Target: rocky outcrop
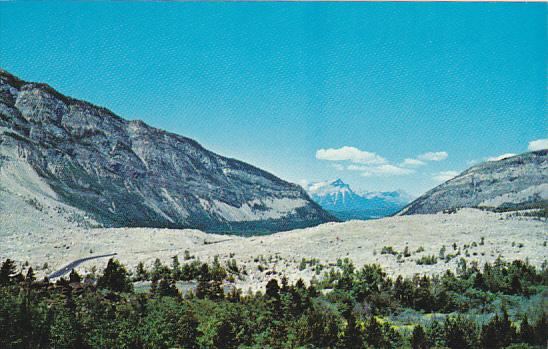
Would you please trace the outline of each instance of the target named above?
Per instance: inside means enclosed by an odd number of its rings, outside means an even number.
[[[28,199],[32,200],[32,188],[45,187],[35,193],[40,200],[46,197],[81,212],[103,226],[195,228],[211,232],[241,232],[245,233],[278,231],[310,226],[329,221],[334,219],[312,201],[300,186],[286,182],[271,174],[243,162],[218,155],[205,149],[194,140],[151,127],[141,121],[127,121],[115,115],[107,109],[65,96],[44,84],[25,82],[4,71],[0,71],[0,173],[0,190],[5,194],[14,190],[7,187],[8,177],[18,176],[18,171],[34,171],[32,185],[27,186],[19,180],[19,185],[26,188]]]

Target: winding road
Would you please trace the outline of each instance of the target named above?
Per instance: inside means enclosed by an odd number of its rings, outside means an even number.
[[[100,258],[115,256],[118,253],[110,253],[112,254],[107,254],[88,257],[75,260],[68,264],[62,268],[54,272],[47,277],[50,279],[60,277],[68,273],[79,265],[87,261]]]

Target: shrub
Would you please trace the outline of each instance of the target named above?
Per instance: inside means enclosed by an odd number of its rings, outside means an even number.
[[[398,253],[398,252],[394,250],[392,246],[384,246],[381,251],[381,254],[386,254],[397,255]]]
[[[421,265],[433,265],[437,263],[437,258],[433,255],[429,256],[424,256],[417,260],[416,263],[416,264]]]

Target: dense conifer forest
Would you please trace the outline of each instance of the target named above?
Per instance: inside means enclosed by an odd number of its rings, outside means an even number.
[[[291,284],[283,277],[270,279],[264,292],[244,292],[232,285],[242,272],[234,259],[224,266],[216,259],[210,264],[187,260],[182,264],[175,256],[170,266],[163,265],[157,260],[149,271],[141,263],[132,274],[117,260],[111,259],[104,271],[81,276],[75,271],[53,283],[46,279],[37,280],[31,266],[19,268],[9,259],[2,263],[0,274],[0,348],[412,348],[416,349],[439,348],[465,349],[470,348],[545,348],[547,340],[547,300],[548,271],[545,265],[540,269],[518,260],[510,263],[499,260],[481,267],[461,259],[457,273],[449,271],[440,276],[390,277],[377,265],[354,266],[350,260],[339,260],[336,266],[307,286],[301,279]],[[196,286],[180,292],[182,283],[191,283]]]

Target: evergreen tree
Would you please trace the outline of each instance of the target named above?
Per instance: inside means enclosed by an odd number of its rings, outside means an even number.
[[[77,273],[75,269],[72,269],[71,273],[69,275],[69,282],[72,283],[80,283],[82,279],[80,275]]]
[[[177,322],[177,335],[176,339],[179,344],[183,347],[189,349],[198,349],[197,340],[201,333],[198,331],[199,322],[195,315],[191,309],[187,307],[179,318]]]
[[[135,282],[136,281],[143,281],[148,279],[148,274],[146,270],[145,269],[144,264],[143,262],[139,262],[136,268]]]
[[[175,280],[177,281],[182,279],[182,275],[181,266],[177,255],[176,255],[172,257],[171,273],[171,277]]]
[[[266,286],[265,297],[269,313],[273,318],[277,320],[281,318],[281,305],[280,288],[276,279],[272,279],[268,281]]]
[[[530,344],[534,344],[535,342],[535,335],[534,328],[529,324],[527,315],[524,315],[521,322],[520,327],[519,335],[520,341],[526,343]]]
[[[201,299],[207,298],[209,294],[209,283],[211,280],[209,269],[208,265],[204,263],[204,264],[201,265],[199,274],[198,279],[198,283],[196,289],[196,297],[197,297]]]
[[[158,280],[155,275],[152,276],[150,292],[152,296],[157,296],[158,294]]]
[[[108,262],[107,267],[104,269],[103,274],[98,280],[97,285],[100,288],[105,288],[117,292],[130,292],[132,289],[132,284],[129,278],[128,272],[124,266],[120,264],[117,260],[111,258]]]
[[[411,341],[411,345],[413,349],[428,349],[429,347],[426,336],[426,334],[422,326],[420,324],[415,326],[412,333]]]
[[[310,308],[297,322],[296,336],[297,336],[296,347],[329,348],[333,348],[337,343],[337,338],[340,331],[340,325],[337,316],[331,311],[323,305],[319,304]]]
[[[452,349],[469,349],[477,347],[477,329],[475,323],[467,319],[460,315],[452,316],[447,317],[444,323],[445,340],[446,346]]]
[[[25,279],[25,280],[28,284],[32,284],[36,279],[35,274],[32,267],[29,267],[26,274]]]
[[[163,296],[175,297],[179,297],[180,295],[179,291],[175,285],[175,281],[172,279],[167,279],[165,278],[160,280],[160,282],[158,286],[158,295]]]
[[[540,319],[536,322],[534,326],[535,340],[535,344],[541,345],[545,345],[548,339],[548,323],[547,319],[546,314],[547,313],[543,312]]]
[[[159,280],[165,276],[165,274],[169,273],[169,272],[166,267],[162,264],[159,258],[156,258],[153,264],[152,270],[151,273],[151,277],[153,277]]]
[[[83,343],[81,330],[78,325],[77,320],[74,315],[74,313],[61,308],[55,310],[55,314],[50,328],[50,332],[49,336],[51,341],[51,346],[54,348],[73,349],[85,348]]]
[[[2,285],[6,285],[10,283],[11,283],[12,279],[16,273],[16,267],[14,263],[11,259],[8,258],[2,265],[0,269],[0,286]]]
[[[337,344],[337,348],[343,348],[347,349],[362,348],[363,346],[363,341],[360,330],[358,328],[357,322],[352,310],[353,309],[353,305],[350,299],[345,299],[343,302],[341,312],[342,317],[346,320],[346,326]]]
[[[382,348],[386,347],[386,345],[383,334],[381,326],[377,320],[373,315],[367,320],[364,333],[365,339],[367,343],[371,346],[375,348]]]
[[[511,344],[516,339],[516,331],[509,319],[506,309],[504,309],[501,318],[498,314],[493,317],[490,322],[483,327],[481,337],[481,344],[484,349],[491,349],[502,348]]]
[[[445,345],[445,334],[444,329],[440,322],[436,321],[432,321],[427,328],[427,333],[428,345],[431,347],[444,347]]]

